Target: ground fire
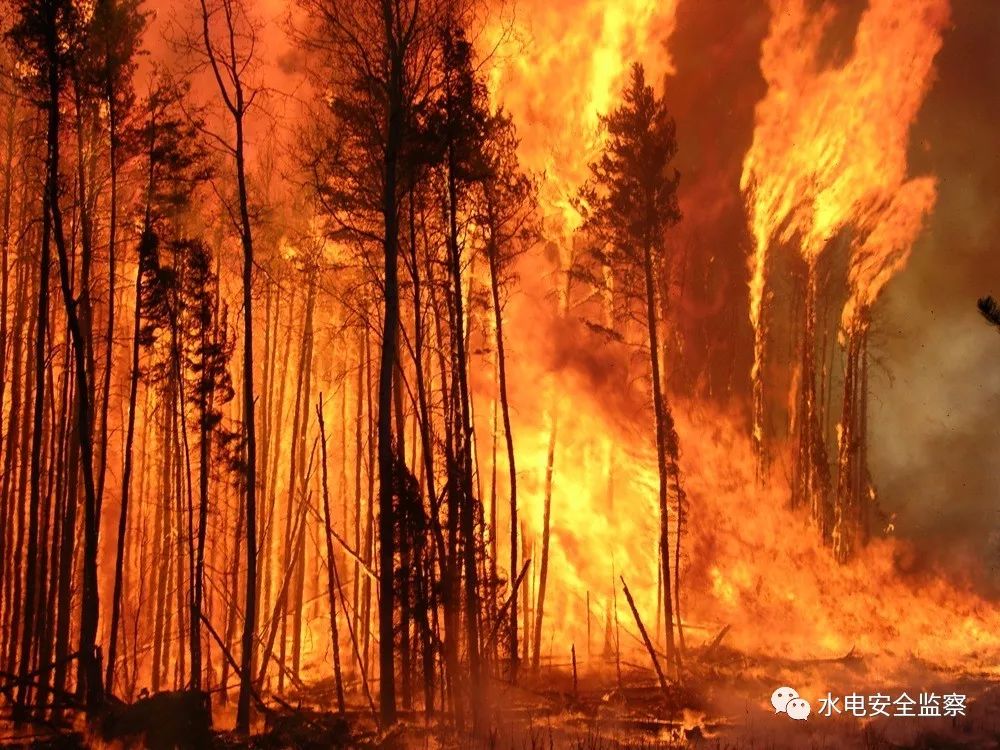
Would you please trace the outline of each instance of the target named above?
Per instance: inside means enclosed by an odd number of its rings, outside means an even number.
[[[995,496],[1000,309],[991,241],[1000,227],[994,124],[1000,116],[1000,15],[988,0],[523,0],[9,0],[0,62],[0,747],[295,748],[996,747],[1000,741],[1000,533]]]

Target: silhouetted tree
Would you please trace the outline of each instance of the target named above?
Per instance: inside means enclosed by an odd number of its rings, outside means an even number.
[[[466,308],[463,274],[469,249],[462,217],[473,205],[473,192],[487,178],[487,166],[482,150],[489,114],[484,82],[477,76],[474,66],[474,50],[458,20],[453,16],[440,32],[442,84],[430,125],[441,146],[442,202],[446,219],[445,239],[450,290],[449,308],[454,382],[457,387],[457,402],[454,412],[455,455],[448,473],[449,514],[456,514],[462,560],[460,566],[450,561],[449,581],[451,585],[449,639],[453,639],[459,620],[459,588],[464,584],[465,632],[470,681],[469,690],[475,725],[480,719],[481,673],[479,631],[480,597],[477,561],[476,513],[480,503],[474,481],[474,439],[467,345]]]
[[[394,374],[397,367],[400,312],[398,267],[401,203],[416,173],[413,163],[421,161],[418,121],[427,101],[434,50],[434,28],[444,4],[436,0],[424,3],[407,0],[303,0],[302,6],[312,25],[300,41],[318,56],[317,81],[330,95],[328,99],[337,134],[335,147],[326,154],[318,178],[320,199],[337,229],[368,248],[378,248],[381,256],[375,267],[384,302],[377,388],[377,448],[378,482],[380,715],[383,725],[394,722],[396,715],[395,663],[395,528],[393,496],[397,443],[392,424]]]
[[[606,131],[602,154],[590,167],[592,176],[582,195],[586,216],[585,226],[602,241],[606,265],[629,278],[637,274],[641,279],[639,299],[645,308],[646,336],[650,361],[652,402],[655,419],[657,463],[659,479],[660,543],[668,660],[679,664],[679,654],[674,641],[674,605],[671,594],[669,527],[669,496],[673,494],[676,507],[682,507],[684,497],[680,482],[678,438],[664,388],[660,357],[660,323],[658,319],[658,296],[661,285],[660,271],[665,261],[665,232],[681,219],[677,201],[678,172],[671,165],[677,150],[675,125],[663,101],[646,82],[643,66],[635,63],[619,107],[600,119]]]
[[[120,623],[127,523],[130,504],[138,388],[143,373],[140,367],[141,346],[151,347],[157,337],[159,329],[169,322],[170,289],[161,267],[160,254],[163,234],[171,234],[178,224],[179,216],[187,210],[199,184],[208,179],[210,173],[207,153],[198,136],[199,123],[193,122],[181,109],[182,102],[189,93],[189,87],[161,74],[155,80],[151,92],[143,105],[144,120],[136,129],[134,137],[142,154],[144,180],[141,211],[143,223],[137,249],[138,260],[134,289],[128,411],[123,462],[121,500],[119,512],[107,668],[104,682],[108,691],[113,691]],[[158,376],[156,372],[147,372],[147,381],[155,381]]]
[[[72,62],[79,56],[84,24],[78,5],[67,0],[45,0],[16,4],[15,21],[7,36],[21,55],[22,84],[28,94],[46,114],[46,172],[43,205],[43,231],[35,383],[35,417],[32,441],[32,476],[27,559],[25,612],[22,627],[21,678],[25,679],[31,660],[35,612],[37,608],[35,570],[38,544],[42,425],[44,402],[44,361],[48,313],[49,243],[54,243],[57,252],[60,286],[72,348],[77,399],[76,418],[84,492],[84,544],[80,606],[79,664],[77,690],[88,706],[96,706],[103,700],[103,687],[97,643],[99,596],[97,573],[98,539],[100,528],[99,509],[94,473],[92,419],[92,371],[88,363],[89,342],[74,281],[74,271],[63,220],[60,145],[62,126],[62,98]],[[21,685],[18,701],[19,709],[26,705],[27,686]]]
[[[259,27],[244,0],[200,0],[201,24],[204,59],[213,76],[232,127],[231,136],[220,139],[231,158],[236,186],[236,203],[227,207],[240,240],[243,258],[242,282],[243,346],[243,420],[246,478],[244,489],[245,500],[246,576],[243,631],[241,642],[241,679],[237,710],[237,730],[244,735],[249,733],[255,642],[257,591],[257,460],[254,383],[253,307],[254,244],[247,176],[246,133],[248,115],[263,88],[254,80]]]

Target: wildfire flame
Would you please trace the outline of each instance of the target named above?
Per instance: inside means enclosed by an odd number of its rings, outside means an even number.
[[[814,264],[830,239],[845,229],[853,233],[845,327],[859,307],[870,307],[891,277],[902,268],[935,198],[934,177],[907,178],[908,131],[928,88],[948,11],[947,0],[922,0],[904,9],[889,0],[873,0],[858,22],[852,53],[844,62],[824,62],[820,51],[835,15],[829,5],[812,14],[803,0],[775,0],[761,65],[769,90],[757,109],[753,143],[745,157],[741,188],[747,191],[753,239],[750,316],[758,343],[753,375],[759,378],[768,251],[773,243],[796,240],[803,259]],[[684,544],[682,617],[690,643],[708,642],[724,624],[734,624],[727,642],[747,651],[792,658],[841,655],[852,649],[898,657],[917,654],[940,663],[958,663],[972,652],[997,651],[999,618],[969,589],[934,573],[904,579],[899,559],[909,553],[895,540],[876,541],[848,566],[837,566],[806,528],[807,521],[786,511],[788,487],[777,481],[764,489],[757,485],[751,443],[738,426],[740,418],[688,403],[676,405],[678,430],[683,437],[682,467],[692,510]],[[605,613],[614,607],[612,570],[624,573],[650,629],[657,610],[655,468],[647,425],[624,427],[609,416],[585,383],[561,372],[558,388],[534,395],[540,405],[557,397],[563,406],[553,496],[553,533],[546,608],[559,613],[546,644],[580,644],[589,632],[594,650],[601,648]],[[640,12],[603,17],[584,8],[557,16],[539,8],[526,9],[537,42],[558,32],[559,45],[538,44],[539,49],[560,49],[558,67],[552,53],[528,53],[498,74],[496,90],[521,126],[523,160],[535,169],[545,169],[549,192],[547,215],[566,215],[564,197],[585,177],[585,153],[567,154],[563,145],[582,141],[594,148],[595,113],[604,111],[632,51],[612,33],[621,17],[631,19],[641,40],[668,34],[673,17],[641,3]],[[525,522],[532,537],[540,535],[548,422],[531,415],[531,399],[522,400],[516,425]],[[547,382],[543,357],[518,357],[519,381]],[[608,437],[622,449],[610,488],[601,446]],[[640,647],[628,612],[619,606],[623,649]],[[519,331],[537,321],[537,312],[517,304],[509,313]],[[518,345],[528,351],[545,345],[530,337]],[[654,55],[663,72],[669,64]]]
[[[896,539],[876,539],[843,566],[819,543],[805,516],[788,511],[789,486],[778,477],[761,487],[755,451],[763,435],[760,409],[771,253],[780,244],[793,245],[811,272],[836,237],[848,240],[847,298],[840,313],[841,334],[865,328],[871,307],[907,260],[938,195],[935,175],[911,176],[908,161],[910,130],[933,79],[933,66],[949,16],[949,0],[869,0],[841,50],[829,51],[845,20],[832,1],[770,0],[771,21],[759,64],[768,89],[756,108],[752,143],[745,156],[740,186],[746,197],[753,248],[749,264],[749,317],[754,331],[753,432],[747,436],[741,411],[672,396],[687,507],[682,529],[671,506],[669,547],[680,537],[680,620],[687,647],[704,646],[727,627],[725,644],[747,653],[805,659],[840,656],[852,649],[886,658],[889,670],[916,656],[941,665],[1000,664],[1000,614],[965,584],[912,564],[912,549]],[[600,116],[614,109],[631,63],[640,61],[658,92],[674,70],[667,43],[675,26],[678,0],[533,0],[489,23],[480,41],[493,103],[513,115],[522,165],[539,177],[544,238],[517,260],[520,280],[506,291],[505,321],[523,553],[534,562],[525,584],[534,603],[546,496],[551,495],[551,533],[542,652],[559,665],[574,651],[587,669],[613,650],[642,652],[643,646],[617,581],[624,576],[654,642],[662,643],[656,461],[651,410],[620,395],[633,385],[613,381],[628,354],[612,346],[591,352],[572,316],[569,268],[581,219],[573,203],[601,145]],[[346,584],[362,602],[378,584],[368,555],[375,547],[374,509],[373,354],[379,337],[359,327],[356,350],[346,321],[317,302],[320,265],[351,273],[358,250],[303,207],[297,231],[259,240],[271,269],[258,275],[257,332],[266,331],[261,361],[270,388],[259,414],[274,414],[259,461],[262,477],[261,628],[285,653],[286,630],[296,628],[309,677],[326,677],[331,643],[320,538],[324,521],[305,512],[329,483],[345,498],[334,519],[345,535]],[[135,446],[137,507],[133,509],[123,611],[138,655],[140,610],[154,600],[169,614],[168,581],[180,601],[185,589],[181,536],[166,527],[183,522],[178,426],[153,389],[143,388],[142,447]],[[493,497],[499,566],[506,562],[507,456],[498,445],[497,384],[491,340],[474,338],[495,324],[485,315],[464,329],[468,340],[485,346],[470,355],[479,491],[485,507]],[[231,548],[238,516],[235,487],[212,503],[208,566],[239,576],[239,548]],[[330,422],[331,479],[312,424],[313,393],[325,393]],[[299,622],[277,629],[280,593],[298,570]],[[470,260],[463,282],[470,319],[487,271]],[[171,632],[185,633],[179,621],[154,624],[166,673]],[[682,729],[706,731],[705,715],[686,711]],[[133,655],[133,688],[142,686],[139,666],[160,656]],[[289,563],[299,527],[305,556],[299,569]],[[218,296],[234,299],[234,276],[227,274]],[[370,610],[351,612],[353,624],[375,621]],[[114,516],[107,512],[101,539],[112,540]],[[104,573],[102,602],[110,598],[111,577]],[[156,590],[145,578],[157,559]],[[226,408],[239,420],[242,407],[238,399]],[[378,300],[357,317],[376,317]],[[102,549],[102,572],[113,558]],[[418,440],[405,435],[414,457]],[[370,526],[362,539],[361,512]]]
[[[541,198],[549,229],[566,235],[579,226],[579,216],[569,203],[587,175],[587,167],[600,142],[599,117],[612,109],[630,64],[638,60],[645,64],[651,81],[659,81],[673,69],[665,43],[674,27],[675,1],[661,2],[654,0],[629,0],[606,4],[589,0],[570,0],[556,4],[536,2],[519,6],[511,25],[498,22],[486,38],[502,41],[491,74],[493,98],[514,116],[520,137],[519,156],[527,168],[544,175]]]
[[[948,19],[948,0],[922,0],[902,6],[890,0],[873,0],[858,22],[851,57],[841,64],[822,59],[821,50],[836,15],[833,5],[823,5],[818,13],[809,14],[805,0],[773,0],[770,32],[762,47],[761,69],[769,89],[757,108],[753,143],[744,160],[741,188],[748,192],[754,251],[751,261],[750,318],[755,332],[754,383],[760,382],[766,323],[763,317],[767,280],[768,254],[772,243],[797,239],[799,251],[808,264],[814,264],[830,240],[845,227],[857,233],[850,276],[851,298],[845,311],[845,321],[858,303],[871,303],[889,278],[904,265],[923,216],[932,208],[935,196],[933,178],[906,181],[908,132],[931,82],[932,62],[941,45],[941,32]],[[758,413],[753,429],[759,442],[761,426]]]

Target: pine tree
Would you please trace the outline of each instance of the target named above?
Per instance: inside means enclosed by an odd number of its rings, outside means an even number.
[[[187,211],[199,185],[207,180],[210,174],[208,156],[198,136],[199,123],[191,121],[180,108],[190,88],[160,73],[143,105],[144,120],[131,136],[141,152],[145,179],[142,210],[143,224],[137,249],[138,261],[134,288],[129,397],[117,538],[107,666],[105,684],[107,691],[113,691],[120,623],[127,522],[130,503],[138,387],[143,376],[148,383],[162,382],[165,375],[163,361],[152,360],[146,373],[140,369],[140,348],[153,346],[163,327],[169,326],[173,274],[161,266],[162,235],[171,235],[179,224],[180,217]]]
[[[434,35],[446,2],[380,1],[371,3],[354,0],[303,0],[303,9],[315,23],[300,41],[316,53],[320,64],[312,73],[319,87],[330,92],[328,115],[332,115],[334,135],[326,139],[330,147],[314,167],[318,196],[338,233],[364,247],[383,299],[380,350],[378,358],[376,428],[378,492],[378,586],[380,719],[385,726],[396,719],[395,641],[396,520],[394,516],[398,438],[394,433],[392,418],[400,325],[399,260],[402,202],[426,158],[419,123],[427,104],[434,53]]]
[[[677,201],[678,172],[671,165],[677,150],[675,125],[663,100],[646,81],[642,64],[634,64],[619,107],[601,119],[606,134],[601,155],[590,167],[592,175],[581,196],[586,216],[585,227],[599,239],[606,264],[627,279],[625,288],[637,288],[636,301],[644,308],[651,377],[652,404],[655,418],[661,558],[668,661],[679,664],[679,653],[675,645],[673,627],[675,608],[671,592],[669,528],[669,502],[671,493],[677,509],[683,507],[684,497],[680,482],[678,438],[664,388],[660,359],[661,339],[658,299],[663,284],[660,271],[665,261],[665,232],[681,219]]]

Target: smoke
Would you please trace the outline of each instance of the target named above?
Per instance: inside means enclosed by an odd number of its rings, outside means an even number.
[[[743,196],[739,187],[742,159],[752,141],[754,106],[767,90],[759,69],[761,44],[768,30],[769,14],[766,5],[752,0],[725,0],[709,3],[685,0],[678,5],[676,27],[667,44],[676,68],[665,82],[665,97],[677,124],[679,148],[676,163],[681,175],[678,197],[683,219],[672,232],[670,247],[676,261],[673,282],[677,313],[671,320],[686,344],[682,357],[674,352],[667,364],[672,388],[681,388],[687,383],[697,383],[703,392],[720,400],[749,400],[749,374],[752,358],[752,333],[747,313],[749,303],[746,259],[751,247]]]
[[[972,0],[954,0],[951,26],[936,61],[937,79],[927,97],[911,135],[910,165],[914,172],[938,175],[938,201],[907,268],[888,286],[883,306],[878,310],[875,354],[885,367],[873,370],[871,416],[871,467],[885,508],[897,514],[896,533],[913,538],[926,553],[981,578],[998,579],[1000,462],[996,449],[1000,423],[1000,337],[981,320],[974,304],[978,296],[1000,293],[1000,255],[996,251],[996,239],[1000,234],[1000,155],[996,148],[995,122],[1000,121],[1000,52],[994,42],[1000,32],[1000,18],[990,4]]]

